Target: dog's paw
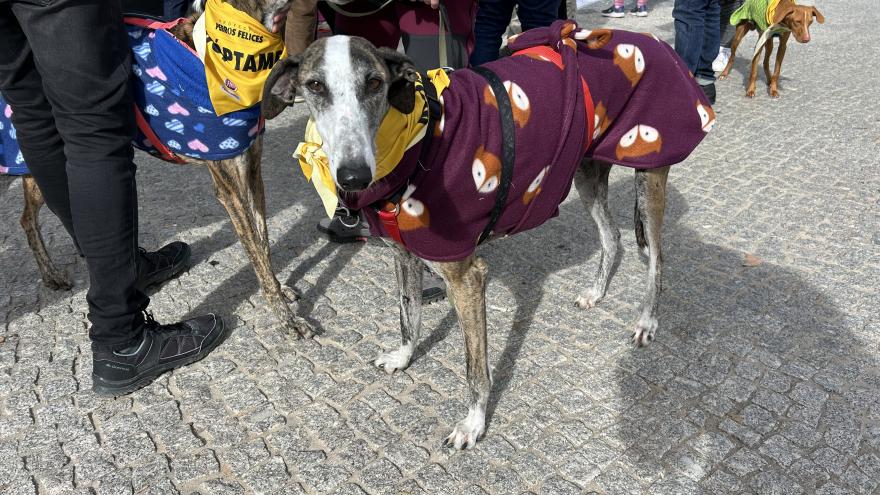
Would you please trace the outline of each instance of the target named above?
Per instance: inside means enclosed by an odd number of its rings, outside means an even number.
[[[637,323],[631,337],[632,342],[638,347],[646,346],[654,340],[654,336],[658,326],[658,322],[656,318],[652,317],[642,317]]]
[[[754,98],[756,93],[756,90],[754,89],[750,89],[746,91],[746,96],[749,98]]]
[[[53,274],[49,274],[43,278],[44,285],[48,288],[52,290],[61,290],[68,291],[72,289],[73,285],[65,276],[58,273]]]
[[[293,288],[287,285],[281,284],[281,292],[285,299],[288,304],[292,303],[300,299],[299,293]]]
[[[722,73],[716,78],[719,80],[723,80],[727,79],[728,75],[727,73]]]
[[[485,414],[483,410],[478,408],[471,408],[466,418],[458,423],[452,433],[443,442],[444,447],[454,448],[458,450],[468,449],[472,448],[485,431]]]
[[[395,351],[381,354],[374,362],[375,366],[382,368],[389,374],[393,373],[398,370],[402,370],[408,367],[413,351],[412,346],[403,345]]]
[[[772,90],[771,88],[770,92],[770,96],[775,99],[781,98],[780,97],[779,92],[776,90]]]
[[[604,295],[599,293],[594,289],[589,289],[581,295],[577,297],[576,301],[576,305],[583,309],[589,309],[594,307],[600,302]]]
[[[315,329],[313,325],[303,318],[299,317],[294,317],[292,322],[288,325],[299,337],[304,338],[312,338],[315,334]]]

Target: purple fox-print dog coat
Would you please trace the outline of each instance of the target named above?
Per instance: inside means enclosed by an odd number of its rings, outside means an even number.
[[[599,48],[589,48],[587,43],[575,40],[576,27],[572,21],[557,21],[550,27],[526,31],[509,42],[513,55],[485,65],[498,75],[510,96],[515,124],[515,166],[506,204],[494,231],[496,235],[511,234],[539,226],[558,213],[558,206],[568,194],[577,167],[583,156],[644,170],[679,163],[691,153],[714,124],[714,113],[701,90],[671,46],[648,34],[602,30],[611,40]],[[469,69],[453,72],[450,86],[440,95],[444,113],[436,128],[425,164],[417,166],[418,147],[412,148],[393,172],[361,193],[342,195],[345,205],[364,209],[374,235],[387,236],[374,208],[366,208],[406,187],[397,216],[400,234],[406,248],[421,258],[438,261],[461,260],[474,252],[479,237],[488,222],[499,189],[502,145],[498,105],[485,79]],[[545,56],[548,46],[557,57]]]

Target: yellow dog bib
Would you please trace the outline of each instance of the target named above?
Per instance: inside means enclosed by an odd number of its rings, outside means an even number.
[[[376,136],[376,180],[380,180],[394,170],[406,151],[423,139],[426,129],[428,108],[421,88],[422,83],[418,80],[414,110],[406,115],[391,106],[381,123]],[[312,119],[307,124],[304,139],[298,146],[293,156],[297,159],[307,180],[312,182],[321,199],[328,216],[332,218],[338,202],[336,186],[330,171],[328,159],[322,148],[322,140]],[[443,69],[427,71],[431,82],[436,88],[436,94],[440,95],[450,84],[449,77]]]
[[[220,0],[208,0],[205,9],[206,54],[204,59],[207,84],[212,104],[217,115],[222,115],[227,113],[252,107],[261,101],[263,86],[274,64],[286,56],[286,51],[281,35],[268,31],[261,23],[245,13]]]

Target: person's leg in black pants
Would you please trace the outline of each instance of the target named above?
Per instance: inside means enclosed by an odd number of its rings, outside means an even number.
[[[561,0],[522,0],[518,2],[517,12],[523,31],[540,27],[545,27],[550,25],[558,18],[559,6]]]
[[[475,44],[470,59],[470,65],[474,66],[483,64],[497,59],[502,42],[501,38],[510,23],[513,10],[516,4],[515,0],[479,0],[474,27],[474,36]]]
[[[89,266],[90,284],[88,295],[91,338],[96,345],[110,346],[127,345],[137,338],[143,321],[141,311],[147,307],[148,298],[134,288],[137,275],[137,204],[131,142],[135,128],[131,110],[133,102],[128,92],[130,52],[118,9],[105,2],[86,4],[74,9],[64,9],[66,2],[61,1],[39,8],[32,4],[11,2],[4,7],[0,28],[4,34],[0,38],[0,83],[4,96],[14,109],[13,118],[22,152],[51,210],[57,214],[76,241]]]
[[[153,257],[142,262],[137,243],[138,226],[135,172],[131,142],[135,129],[128,79],[131,68],[131,55],[118,4],[112,0],[54,0],[47,4],[12,1],[0,3],[0,90],[13,109],[13,119],[21,150],[50,208],[58,215],[86,258],[91,281],[87,296],[96,380],[107,378],[103,393],[125,393],[141,386],[176,362],[173,358],[183,355],[191,357],[202,352],[202,341],[197,348],[174,341],[173,349],[167,348],[172,339],[198,337],[199,328],[191,326],[163,334],[154,332],[159,324],[145,323],[144,311],[150,301],[140,289],[139,268],[154,262],[177,263],[169,258]],[[169,268],[153,264],[145,273],[154,280]],[[157,354],[150,355],[143,342],[157,343]],[[188,246],[175,251],[188,256]],[[217,319],[212,315],[208,324],[216,326]],[[203,343],[208,353],[210,345],[213,341]],[[130,352],[116,353],[129,347]]]

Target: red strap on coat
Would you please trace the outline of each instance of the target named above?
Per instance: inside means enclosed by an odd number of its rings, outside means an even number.
[[[147,138],[158,152],[163,160],[179,164],[185,164],[186,162],[174,153],[160,140],[144,117],[136,103],[134,106],[134,110],[137,126]]]
[[[536,57],[552,63],[557,66],[560,70],[565,70],[560,53],[548,46],[544,45],[540,45],[521,50],[513,53],[514,56],[521,55]],[[584,96],[584,103],[587,119],[587,128],[586,139],[584,149],[586,150],[592,143],[595,124],[594,110],[594,103],[588,86],[585,79],[581,75],[582,89]]]
[[[388,236],[405,248],[405,244],[401,236],[399,225],[397,220],[397,216],[399,212],[399,204],[395,204],[388,202],[384,208],[378,212],[378,216],[382,224],[384,229]]]

